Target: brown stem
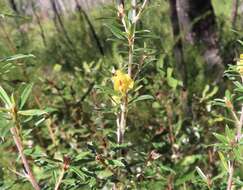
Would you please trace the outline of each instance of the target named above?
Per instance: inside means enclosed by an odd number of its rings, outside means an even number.
[[[21,159],[25,169],[27,173],[26,176],[27,178],[30,182],[35,190],[40,190],[40,188],[32,172],[27,159],[23,152],[24,151],[23,146],[21,140],[19,136],[17,127],[12,127],[10,130],[14,140],[15,144],[16,145]]]
[[[7,32],[4,24],[1,20],[0,18],[0,26],[4,36],[6,38],[7,42],[8,45],[12,52],[15,53],[16,52],[16,48],[13,43],[10,37],[8,32]]]
[[[79,0],[75,0],[77,8],[79,12],[79,13],[83,15],[90,29],[92,35],[94,39],[101,54],[102,55],[104,56],[105,52],[104,54],[104,50],[100,39],[96,31],[94,26],[91,21],[88,15],[84,9],[83,9],[81,5],[78,1]]]
[[[231,17],[232,27],[234,28],[236,23],[238,12],[238,10],[239,0],[233,0],[232,6],[232,10]]]
[[[33,13],[36,18],[36,20],[40,30],[40,34],[44,45],[46,47],[47,45],[46,38],[43,26],[41,22],[41,20],[37,12],[36,13],[35,5],[35,1],[32,1],[31,4]]]

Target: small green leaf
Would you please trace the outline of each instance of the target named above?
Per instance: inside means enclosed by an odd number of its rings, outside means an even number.
[[[243,47],[243,41],[239,40],[238,41]]]
[[[36,109],[30,109],[32,110],[28,110],[18,111],[18,114],[26,116],[38,116],[42,115],[47,114],[47,112],[42,110]]]
[[[113,34],[113,35],[117,37],[117,38],[123,40],[121,39],[126,39],[124,38],[124,34],[120,29],[113,25],[105,24],[106,28],[107,26]]]
[[[228,170],[227,163],[225,158],[223,154],[220,152],[218,152],[219,156],[223,166],[224,167],[227,172]]]
[[[218,139],[221,143],[225,144],[228,144],[228,141],[226,137],[222,135],[215,133],[212,134],[217,138],[217,141]]]
[[[79,178],[84,181],[85,180],[85,176],[86,176],[83,172],[76,167],[71,166],[70,169],[72,171],[77,175],[78,175]]]
[[[77,161],[81,160],[85,158],[91,154],[90,151],[85,151],[87,152],[83,152],[79,154],[75,157],[75,161]]]
[[[108,169],[98,172],[97,176],[101,179],[104,179],[109,177],[113,175],[113,173],[109,170]]]
[[[176,172],[172,169],[164,165],[161,165],[159,166],[161,170],[170,172],[174,174],[176,174]]]
[[[208,180],[206,176],[199,167],[196,167],[196,170],[197,172],[205,183],[208,183]]]
[[[130,103],[134,102],[133,103],[140,101],[147,100],[154,100],[154,97],[150,95],[142,95],[140,96],[135,98],[130,101]]]
[[[20,107],[18,108],[22,109],[26,102],[31,92],[33,85],[34,84],[28,84],[23,91],[20,97]]]
[[[176,89],[178,85],[182,85],[181,81],[177,80],[178,79],[173,78],[172,73],[173,73],[173,69],[171,68],[167,68],[167,77],[166,75],[168,85],[172,88],[173,88],[174,91]]]
[[[111,165],[117,167],[125,167],[124,163],[122,161],[118,160],[108,160],[107,162]]]
[[[205,98],[208,91],[209,91],[210,87],[209,85],[206,85],[204,89],[202,94],[202,98]]]
[[[5,106],[6,104],[8,108],[12,108],[11,107],[12,104],[10,99],[5,90],[0,86],[0,99],[4,102]]]

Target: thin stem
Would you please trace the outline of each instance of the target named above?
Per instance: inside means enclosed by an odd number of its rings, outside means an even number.
[[[231,109],[230,110],[232,115],[235,120],[235,122],[238,124],[235,126],[238,126],[240,122],[237,115],[236,114],[234,110],[234,108],[233,108]]]
[[[56,146],[57,145],[55,136],[54,132],[52,128],[52,121],[50,117],[48,120],[47,118],[47,126],[49,133],[51,139],[53,144]],[[38,97],[36,96],[34,96],[35,101],[39,108],[40,108],[41,110],[42,106],[40,102]]]
[[[239,120],[237,116],[234,111],[232,107],[231,112],[232,112],[234,119],[235,117],[236,123],[236,141],[239,142],[240,142],[242,134],[241,136],[241,132],[243,123],[243,103],[241,106],[241,113],[240,118]],[[232,187],[233,182],[234,166],[234,160],[232,161],[228,161],[228,175],[227,186],[227,190],[232,190],[233,188],[232,189],[233,185]],[[243,85],[243,76],[241,76],[241,82]]]
[[[133,23],[135,23],[140,19],[141,15],[141,14],[145,8],[145,7],[148,2],[148,0],[144,0],[144,1],[140,9],[139,10],[137,15],[136,16],[135,18],[134,16]]]
[[[117,143],[120,144],[122,143],[120,143],[121,141],[121,133],[120,120],[120,116],[121,115],[117,114],[117,121],[116,119],[117,125]]]
[[[122,23],[124,27],[126,33],[128,33],[128,30],[127,25],[125,19],[125,13],[123,12],[125,12],[124,8],[125,4],[124,6],[124,1],[122,0],[118,0],[117,4],[119,5],[117,7],[118,11],[118,15],[121,20]]]
[[[132,74],[132,70],[133,60],[134,44],[134,39],[129,40],[131,41],[129,45],[129,51],[128,66],[128,74],[131,78]],[[133,36],[132,38],[134,38]]]
[[[234,170],[234,166],[233,162],[230,162],[229,160],[228,165],[228,175],[229,173],[227,184],[227,190],[232,190],[232,189],[233,185],[232,187],[233,181],[233,176]]]
[[[237,126],[237,132],[236,136],[237,142],[240,142],[242,136],[241,132],[243,123],[243,103],[241,106],[241,111],[240,120]]]
[[[127,37],[129,49],[128,52],[128,68],[127,72],[130,77],[132,78],[132,70],[134,51],[135,34],[136,28],[136,24],[137,22],[140,18],[141,14],[145,7],[148,1],[149,0],[144,0],[144,1],[137,14],[136,11],[136,0],[131,0],[132,6],[132,31],[129,31],[125,20],[124,2],[123,0],[119,0],[117,1],[118,5],[118,15],[123,25],[124,29],[127,34],[128,38]],[[128,94],[126,94],[123,98],[120,106],[121,110],[120,114],[117,114],[117,140],[118,144],[122,144],[124,141],[124,135],[126,127],[127,111],[128,98]]]
[[[231,18],[232,26],[234,29],[236,22],[238,13],[239,1],[240,0],[233,0],[232,5],[232,9]]]
[[[55,189],[53,190],[59,190],[59,188],[62,182],[62,180],[64,176],[65,172],[65,168],[63,166],[57,182],[55,186]]]
[[[127,105],[127,94],[126,97],[124,97],[123,103],[121,105],[121,114],[119,126],[118,131],[119,129],[118,144],[122,144],[124,141],[124,137],[126,126],[126,121]]]
[[[13,137],[14,141],[16,145],[21,159],[25,169],[27,173],[26,176],[27,178],[30,182],[35,190],[40,190],[40,188],[32,172],[27,159],[23,152],[24,151],[22,143],[20,138],[19,135],[17,127],[12,127],[10,130]]]
[[[237,129],[237,133],[236,136],[237,142],[241,142],[240,141],[242,137],[241,130],[242,132],[243,118],[243,103],[241,106],[241,113],[239,122],[237,126],[236,125]],[[243,85],[243,76],[241,76],[241,82]]]
[[[10,171],[19,176],[23,178],[27,178],[25,177],[27,176],[14,170],[10,168],[8,168]]]

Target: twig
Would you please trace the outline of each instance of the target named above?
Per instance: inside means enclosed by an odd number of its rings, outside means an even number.
[[[227,190],[232,190],[233,176],[234,169],[234,165],[232,161],[232,164],[229,160],[228,162],[228,173],[229,175],[227,183]]]
[[[231,17],[232,27],[234,28],[236,23],[238,12],[239,0],[233,0],[232,6],[232,10]]]
[[[145,8],[145,7],[148,2],[148,0],[144,0],[144,1],[139,11],[138,10],[138,15],[137,13],[136,17],[133,18],[133,23],[135,23],[140,19],[141,15],[141,14]]]
[[[241,106],[241,113],[240,118],[239,120],[235,113],[232,107],[231,111],[237,123],[235,126],[236,126],[236,142],[240,142],[242,136],[241,133],[243,122],[243,103]],[[232,161],[229,160],[228,163],[228,175],[227,186],[227,190],[232,190],[233,177],[234,171],[234,160]],[[243,85],[243,76],[241,76],[241,82]]]
[[[26,177],[31,183],[34,189],[36,190],[40,190],[40,188],[31,170],[28,162],[26,157],[25,156],[23,152],[24,151],[23,146],[21,140],[19,136],[17,127],[12,127],[10,130],[13,137],[14,141],[16,145],[20,156],[23,164],[26,171],[27,172]]]
[[[62,182],[63,176],[64,178],[65,170],[63,166],[57,182],[55,186],[55,190],[59,190],[59,188]]]
[[[128,67],[127,71],[128,75],[132,78],[132,71],[134,48],[135,37],[136,25],[137,22],[140,18],[141,14],[145,7],[148,1],[149,0],[144,0],[144,1],[136,16],[136,0],[132,0],[132,11],[133,15],[132,22],[133,28],[132,26],[133,31],[128,31],[125,19],[124,6],[124,1],[122,0],[118,0],[118,14],[119,18],[120,18],[128,37],[127,36],[129,50],[128,51]],[[120,114],[117,114],[117,138],[118,144],[122,144],[124,140],[124,135],[126,127],[127,111],[128,98],[128,94],[125,94],[125,95],[122,100],[122,102],[120,106],[121,110]]]
[[[241,106],[241,112],[239,124],[237,126],[237,132],[236,136],[237,142],[240,142],[242,136],[241,133],[243,122],[243,103]]]
[[[22,174],[10,168],[8,168],[10,171],[23,178],[27,178],[28,177],[24,174]]]
[[[123,103],[122,103],[120,107],[121,107],[121,113],[120,122],[118,126],[119,135],[118,138],[118,144],[120,144],[124,143],[124,137],[126,126],[126,121],[127,105],[127,94],[126,97],[124,97]]]
[[[119,5],[117,6],[118,12],[118,17],[120,18],[123,25],[126,33],[128,33],[128,30],[127,25],[125,19],[125,12],[124,14],[125,10],[124,5],[125,7],[124,2],[123,0],[118,0],[117,4]]]
[[[241,142],[240,141],[242,137],[241,130],[242,132],[243,118],[243,103],[241,106],[241,113],[239,122],[237,126],[235,127],[237,127],[237,131],[236,138],[237,142]],[[243,85],[243,76],[241,76],[241,82]]]

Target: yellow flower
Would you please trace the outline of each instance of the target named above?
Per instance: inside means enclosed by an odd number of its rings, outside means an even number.
[[[122,72],[121,70],[117,70],[112,78],[112,79],[114,86],[114,90],[122,94],[123,95],[125,95],[129,90],[133,88],[134,84],[134,82],[129,75]]]
[[[237,69],[241,76],[242,74],[243,76],[243,54],[240,54],[240,59],[241,60],[237,61]]]

